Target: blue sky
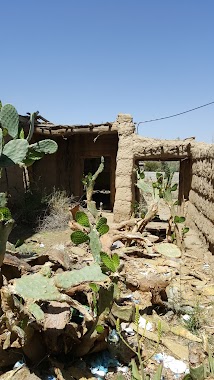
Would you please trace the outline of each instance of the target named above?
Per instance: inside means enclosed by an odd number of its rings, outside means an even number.
[[[72,124],[113,121],[120,112],[132,114],[135,122],[166,116],[180,112],[214,101],[214,0],[60,0],[8,0],[1,2],[1,27],[0,96],[3,103],[12,103],[20,114],[39,110],[42,115],[53,122]],[[140,135],[162,138],[183,138],[194,136],[200,141],[214,142],[214,104],[194,112],[171,119],[153,123],[140,125],[139,130]]]

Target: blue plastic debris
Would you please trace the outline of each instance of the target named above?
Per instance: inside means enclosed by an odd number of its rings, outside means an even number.
[[[25,364],[26,363],[22,360],[18,361],[14,364],[14,365],[13,369],[17,369],[24,366]]]
[[[120,341],[120,338],[116,330],[114,328],[109,334],[107,339],[108,339],[109,342],[116,344]]]
[[[99,353],[91,355],[87,359],[88,365],[89,363],[91,373],[100,380],[103,380],[108,372],[109,367],[116,368],[121,365],[120,364],[118,360],[112,357],[108,350],[106,350]]]

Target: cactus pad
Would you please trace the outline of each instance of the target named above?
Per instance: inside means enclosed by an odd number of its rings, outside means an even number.
[[[90,227],[90,225],[88,217],[86,213],[85,212],[77,211],[75,215],[75,220],[81,225],[85,227]]]
[[[40,307],[40,306],[33,302],[29,302],[27,305],[28,309],[30,312],[34,317],[37,321],[38,322],[40,322],[44,320],[45,319],[45,315],[43,311]]]
[[[23,275],[21,278],[15,279],[13,285],[10,285],[10,289],[13,294],[16,294],[23,298],[26,301],[30,300],[33,301],[52,301],[56,300],[61,301],[63,296],[55,286],[52,278],[46,277],[39,273],[31,275]]]
[[[103,224],[98,228],[100,229],[97,229],[100,235],[101,236],[105,234],[109,231],[109,226],[107,224]]]
[[[81,283],[86,282],[96,282],[104,281],[108,280],[108,276],[104,275],[101,270],[100,266],[98,264],[94,263],[89,266],[83,267],[82,269],[69,271],[62,273],[56,274],[54,277],[54,282],[57,287],[61,289],[68,289]]]
[[[18,139],[16,140],[12,140],[5,144],[3,149],[2,154],[0,157],[0,167],[6,167],[22,163],[25,158],[27,153],[28,147],[29,146],[27,141],[23,139]]]
[[[0,221],[6,220],[4,221],[12,219],[11,213],[9,209],[6,207],[0,207]]]
[[[76,245],[78,245],[88,241],[89,239],[88,235],[81,231],[75,231],[71,234],[70,238],[71,236],[71,241]]]
[[[177,258],[181,257],[181,252],[179,248],[174,244],[170,243],[160,243],[155,245],[155,248],[157,252],[167,257],[173,258]]]
[[[99,263],[100,263],[100,257],[101,247],[101,243],[99,237],[99,235],[96,229],[94,228],[92,228],[89,234],[90,241],[89,245],[91,250],[91,252],[95,261]]]
[[[48,154],[52,154],[56,152],[58,147],[57,143],[54,141],[49,139],[45,139],[45,140],[40,141],[36,143],[30,145],[29,148],[32,153],[34,151],[38,153]]]
[[[116,272],[119,267],[120,263],[119,257],[116,253],[111,257],[106,253],[101,251],[100,256],[103,263],[107,268],[109,270],[113,272]]]
[[[40,301],[59,301],[61,302],[66,301],[70,298],[65,295],[60,293],[59,289],[68,289],[73,286],[80,284],[84,282],[94,282],[107,281],[108,277],[102,273],[100,266],[97,264],[92,264],[81,269],[60,273],[51,278],[43,276],[41,273],[38,273],[30,275],[24,275],[20,278],[14,280],[13,284],[9,284],[9,289],[12,294],[18,295],[24,299],[29,305],[33,302]],[[42,317],[41,311],[37,308],[39,307],[33,308],[31,305],[31,313]]]
[[[8,133],[12,138],[16,138],[18,134],[19,120],[19,116],[15,108],[15,107],[10,104],[6,104],[1,108],[0,119],[1,124],[3,129],[6,129]]]
[[[107,224],[107,218],[103,217],[101,217],[98,221],[96,225],[96,229],[99,230],[99,229],[102,225]]]

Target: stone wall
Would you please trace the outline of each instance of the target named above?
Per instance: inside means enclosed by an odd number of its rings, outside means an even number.
[[[200,236],[208,245],[210,251],[214,253],[214,144],[194,143],[191,148],[192,164],[192,175],[191,188],[189,196],[189,200],[187,218],[187,222],[198,231]]]

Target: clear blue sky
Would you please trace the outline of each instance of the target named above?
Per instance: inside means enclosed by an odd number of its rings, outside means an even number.
[[[53,122],[76,124],[94,122],[114,121],[118,113],[132,113],[135,122],[170,115],[214,101],[214,0],[54,0],[6,0],[1,2],[0,11],[1,47],[0,74],[0,96],[3,103],[12,103],[20,114],[39,110],[42,115]],[[200,110],[172,119],[139,126],[139,134],[146,136],[168,138],[196,136],[199,141],[214,142],[214,104]]]

